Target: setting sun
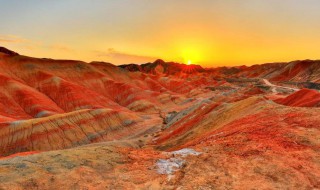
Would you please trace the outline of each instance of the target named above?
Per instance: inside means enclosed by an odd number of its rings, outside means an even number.
[[[192,63],[206,67],[248,65],[270,62],[283,62],[307,58],[312,59],[319,59],[320,25],[317,18],[320,18],[320,13],[317,9],[320,5],[320,1],[310,0],[312,4],[297,0],[288,0],[279,2],[275,0],[265,1],[248,0],[244,2],[235,0],[225,1],[218,0],[188,1],[173,0],[169,2],[141,0],[131,4],[129,0],[107,1],[97,0],[93,2],[82,0],[73,0],[69,3],[59,1],[38,3],[34,2],[24,2],[30,10],[22,12],[23,3],[17,3],[12,0],[1,4],[1,20],[0,45],[29,56],[62,59],[77,59],[88,62],[95,61],[103,61],[112,63],[116,65],[132,63],[144,64],[159,59],[187,64],[190,59]],[[147,30],[149,35],[144,35]],[[37,18],[36,23],[33,18]]]
[[[192,61],[191,63],[191,60],[188,60],[187,63],[187,65],[191,65]]]

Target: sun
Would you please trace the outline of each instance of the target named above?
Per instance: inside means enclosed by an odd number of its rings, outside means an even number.
[[[191,60],[188,60],[187,63],[187,65],[191,65],[192,61],[191,63]]]

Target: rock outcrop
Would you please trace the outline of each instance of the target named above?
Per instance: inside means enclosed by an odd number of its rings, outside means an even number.
[[[290,95],[285,98],[283,98],[275,100],[277,103],[288,106],[301,107],[320,107],[320,94],[318,91],[309,89],[303,89]]]
[[[19,54],[4,47],[1,47],[0,45],[0,53],[2,53],[13,56],[18,55],[19,55]]]

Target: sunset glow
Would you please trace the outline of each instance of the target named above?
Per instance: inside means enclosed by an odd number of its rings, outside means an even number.
[[[193,190],[198,189],[275,189],[320,189],[320,0],[0,0],[0,190],[21,189],[95,189],[99,190],[128,189],[150,189],[154,190],[173,189]]]
[[[153,61],[159,58],[168,61],[186,63],[190,60],[195,63],[208,67],[227,65],[250,65],[259,63],[289,61],[299,59],[318,59],[320,50],[320,23],[318,19],[320,15],[318,9],[320,2],[315,0],[285,0],[281,1],[275,0],[264,1],[260,0],[248,0],[244,1],[232,0],[228,1],[220,0],[183,1],[175,0],[169,2],[141,0],[133,2],[128,0],[107,1],[99,0],[92,1],[80,0],[56,1],[41,1],[37,0],[23,1],[14,0],[2,2],[0,9],[1,15],[0,20],[2,24],[0,35],[0,44],[26,55],[59,59],[77,59],[87,61],[104,61],[116,64],[129,63],[143,63]]]

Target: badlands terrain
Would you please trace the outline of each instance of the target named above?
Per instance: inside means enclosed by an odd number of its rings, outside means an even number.
[[[204,68],[198,65],[187,65],[159,60],[141,65],[132,64],[116,66],[110,63],[100,62],[85,63],[80,61],[33,58],[21,55],[5,48],[0,48],[0,189],[196,189],[320,189],[320,61],[305,60],[286,63],[273,63],[251,66]]]

